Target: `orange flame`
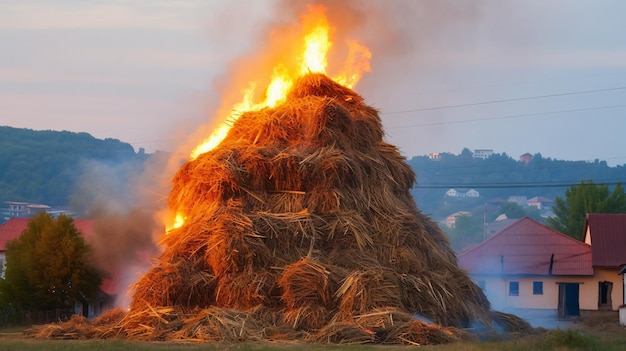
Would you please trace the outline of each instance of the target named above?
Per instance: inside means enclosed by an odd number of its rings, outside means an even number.
[[[219,145],[241,113],[245,111],[259,110],[265,107],[274,107],[285,99],[287,93],[297,78],[311,72],[326,74],[328,62],[327,56],[332,44],[330,40],[331,27],[325,15],[325,8],[320,6],[309,6],[309,12],[303,16],[303,23],[306,34],[303,39],[303,45],[302,56],[296,59],[300,62],[299,72],[291,75],[285,63],[277,63],[273,71],[270,82],[265,91],[265,99],[253,104],[253,98],[256,87],[256,82],[250,82],[248,88],[243,90],[243,100],[234,106],[229,117],[216,128],[213,133],[193,150],[190,156],[192,160]],[[332,77],[335,81],[350,88],[355,86],[363,73],[370,71],[369,60],[372,54],[366,47],[353,40],[347,40],[348,56],[345,61],[343,71]]]
[[[181,227],[184,223],[186,218],[181,212],[177,213],[173,224],[167,228],[166,229],[166,233],[170,232],[170,231]]]
[[[190,157],[192,161],[200,155],[213,149],[223,141],[232,126],[243,112],[257,110],[267,107],[273,107],[284,101],[288,92],[298,78],[309,73],[320,73],[327,74],[328,54],[333,45],[330,39],[332,30],[325,13],[326,9],[322,6],[308,6],[308,12],[302,16],[303,33],[301,54],[292,62],[279,62],[275,64],[269,84],[266,88],[263,100],[255,103],[254,98],[257,86],[257,82],[250,82],[247,88],[242,89],[243,98],[241,102],[234,105],[228,117],[214,129],[211,135],[198,145],[191,153]],[[332,77],[335,81],[349,88],[353,88],[357,84],[363,73],[370,71],[369,61],[372,53],[364,46],[353,40],[347,40],[348,55],[344,62],[342,71]],[[168,227],[167,231],[182,226],[185,216],[179,211],[176,217],[176,222]]]

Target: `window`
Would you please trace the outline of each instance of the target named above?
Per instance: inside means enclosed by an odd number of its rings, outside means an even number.
[[[519,282],[517,281],[513,281],[509,282],[509,296],[519,296]]]
[[[543,282],[539,281],[534,281],[533,284],[533,295],[543,295]]]
[[[484,280],[479,280],[477,285],[480,289],[485,290],[486,288],[486,284]]]

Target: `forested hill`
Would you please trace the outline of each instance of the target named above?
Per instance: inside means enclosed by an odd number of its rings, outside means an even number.
[[[68,198],[79,176],[81,162],[93,160],[115,165],[128,162],[141,164],[150,156],[142,152],[136,153],[131,145],[115,139],[97,139],[87,133],[77,133],[65,131],[40,131],[0,126],[0,201],[19,201],[39,203],[54,206],[64,206],[68,204]]]
[[[444,201],[444,193],[451,188],[459,190],[475,189],[480,192],[480,197],[474,200],[476,206],[494,198],[506,199],[510,196],[542,196],[553,199],[557,196],[563,197],[567,188],[582,181],[592,180],[596,184],[602,183],[612,185],[626,180],[626,166],[609,167],[606,162],[598,160],[593,162],[555,160],[536,153],[530,163],[526,164],[505,154],[494,154],[486,159],[474,158],[471,150],[465,149],[458,155],[442,153],[436,161],[426,156],[414,156],[407,161],[417,174],[417,186],[411,190],[418,206],[423,212],[439,219],[450,214],[455,209]],[[94,161],[113,166],[124,164],[134,168],[141,168],[150,156],[141,151],[137,153],[130,144],[114,139],[97,139],[89,134],[63,131],[39,131],[0,126],[0,208],[4,201],[19,201],[39,203],[54,206],[66,206],[86,161]],[[467,201],[458,204],[460,208],[467,209]]]
[[[556,196],[564,197],[567,188],[582,181],[592,180],[596,184],[603,183],[610,186],[626,180],[626,167],[622,166],[610,167],[605,161],[597,160],[592,162],[584,161],[568,161],[546,158],[536,153],[528,164],[524,163],[505,154],[494,154],[486,159],[474,158],[472,152],[466,148],[458,155],[443,153],[436,161],[426,156],[416,156],[407,161],[417,174],[417,186],[411,191],[419,208],[424,212],[440,219],[456,209],[443,206],[445,192],[452,187],[458,190],[476,189],[480,194],[480,199],[475,199],[476,205],[481,205],[493,198],[501,198],[506,200],[511,196],[524,196],[528,198],[543,196],[554,200]]]

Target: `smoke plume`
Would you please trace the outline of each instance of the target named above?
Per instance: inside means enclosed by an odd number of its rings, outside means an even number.
[[[88,243],[92,246],[95,265],[105,273],[108,279],[112,280],[112,285],[118,298],[116,304],[121,307],[127,307],[130,299],[127,294],[129,287],[144,272],[150,267],[150,259],[159,252],[157,243],[164,231],[161,216],[166,205],[167,185],[169,180],[168,165],[169,154],[156,153],[143,163],[137,161],[118,163],[108,163],[92,160],[82,162],[79,181],[70,201],[72,207],[86,212],[79,215],[95,220],[94,229],[95,235],[87,238]]]

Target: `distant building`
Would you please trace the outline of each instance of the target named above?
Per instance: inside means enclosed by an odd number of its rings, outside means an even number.
[[[459,198],[465,198],[467,197],[472,198],[476,198],[480,197],[480,193],[474,189],[464,190],[457,190],[453,188],[450,188],[444,195],[444,197]]]
[[[537,196],[527,200],[526,203],[527,206],[532,206],[537,208],[540,210],[547,210],[551,209],[554,205],[555,201],[551,199],[545,197],[539,196]]]
[[[491,149],[475,149],[473,153],[473,158],[487,159],[493,155],[493,150]]]
[[[51,208],[50,206],[41,204],[31,203],[26,202],[6,201],[5,203],[8,205],[3,214],[6,219],[12,217],[23,218],[27,218],[41,211],[45,211]]]
[[[529,153],[525,153],[519,157],[519,161],[522,162],[527,165],[528,164],[532,161],[533,157],[534,156]]]
[[[434,160],[440,160],[441,158],[441,157],[440,153],[432,153],[428,155],[429,159]]]
[[[3,208],[0,208],[0,223],[6,222],[11,218],[30,218],[42,211],[50,214],[54,217],[57,217],[61,214],[71,215],[70,211],[63,209],[54,208],[50,206],[43,204],[24,202],[10,201],[6,201],[7,207]]]
[[[458,211],[446,217],[445,221],[445,225],[449,228],[454,228],[456,224],[456,221],[459,217],[464,216],[470,216],[471,214],[470,212],[466,211]]]
[[[481,197],[480,196],[479,192],[473,189],[469,189],[465,194],[466,197],[470,197],[475,198]]]

